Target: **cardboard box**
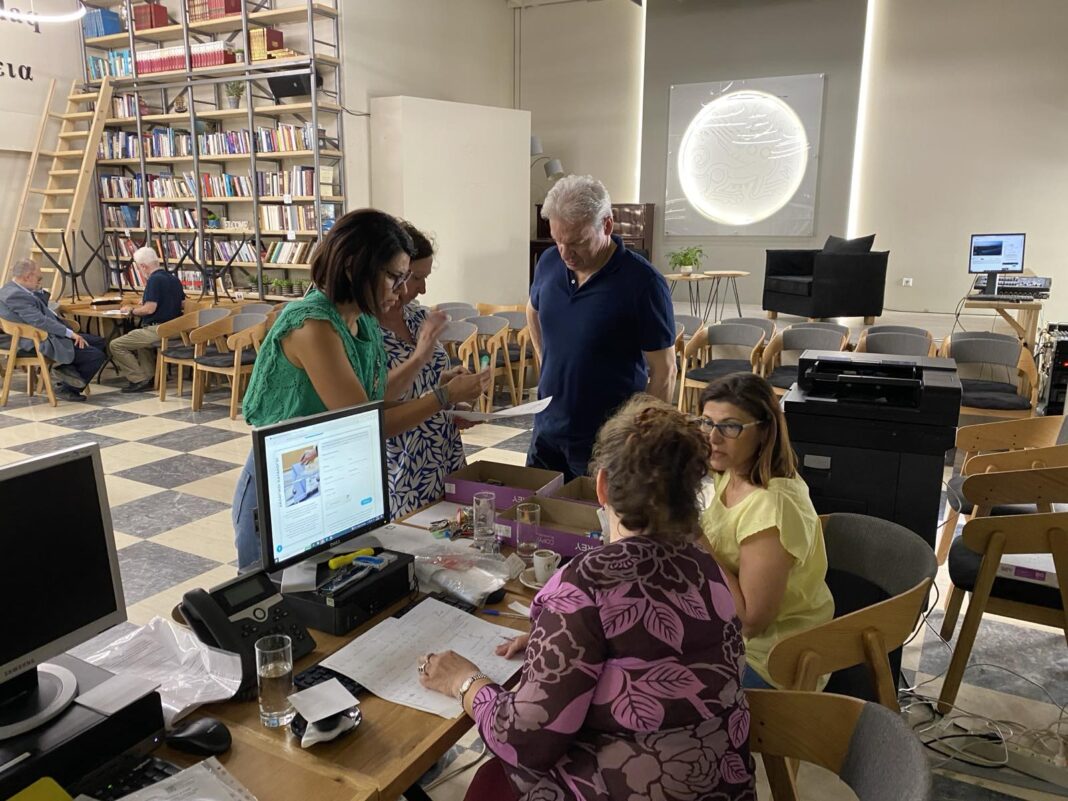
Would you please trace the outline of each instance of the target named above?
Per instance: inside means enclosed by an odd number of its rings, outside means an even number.
[[[536,494],[548,495],[563,484],[563,473],[536,468],[524,467],[488,461],[476,461],[445,477],[445,499],[457,503],[469,505],[473,502],[473,496],[478,492],[493,492],[496,496],[496,510],[500,512]]]
[[[586,476],[580,476],[564,484],[550,494],[551,497],[571,500],[575,502],[600,506],[596,492],[596,484],[594,479]]]
[[[596,507],[586,503],[539,495],[526,500],[541,506],[540,522],[537,532],[539,547],[555,551],[567,558],[603,545],[600,536],[589,537],[590,532],[601,533],[601,527]],[[516,520],[516,504],[498,514],[496,526],[498,539],[515,546]]]

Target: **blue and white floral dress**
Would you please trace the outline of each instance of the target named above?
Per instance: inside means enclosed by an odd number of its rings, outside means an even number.
[[[438,500],[444,495],[444,476],[464,466],[466,462],[459,430],[439,411],[419,425],[387,440],[388,476],[391,515],[395,518],[405,515],[423,506]],[[428,308],[410,303],[401,310],[413,342],[403,341],[384,326],[382,330],[390,370],[412,356],[419,331],[429,312]],[[415,399],[431,392],[438,384],[441,373],[450,367],[450,359],[442,346],[438,343],[431,358],[419,371],[412,386],[401,400]]]

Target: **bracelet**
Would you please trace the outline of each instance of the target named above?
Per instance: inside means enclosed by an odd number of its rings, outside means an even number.
[[[452,409],[449,399],[449,395],[447,387],[437,386],[432,391],[435,398],[443,411]]]
[[[465,680],[461,685],[457,694],[458,699],[462,706],[466,694],[470,688],[475,682],[483,679],[490,680],[490,677],[479,671]]]

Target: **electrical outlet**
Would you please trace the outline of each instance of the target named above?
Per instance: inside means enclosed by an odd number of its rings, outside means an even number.
[[[903,277],[901,280],[901,285],[904,287],[913,287],[913,277]]]

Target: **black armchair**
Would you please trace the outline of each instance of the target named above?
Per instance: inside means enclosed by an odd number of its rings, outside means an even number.
[[[863,316],[867,325],[882,313],[889,252],[874,252],[854,253],[819,250],[767,250],[763,306],[772,319],[780,312],[812,318]]]

